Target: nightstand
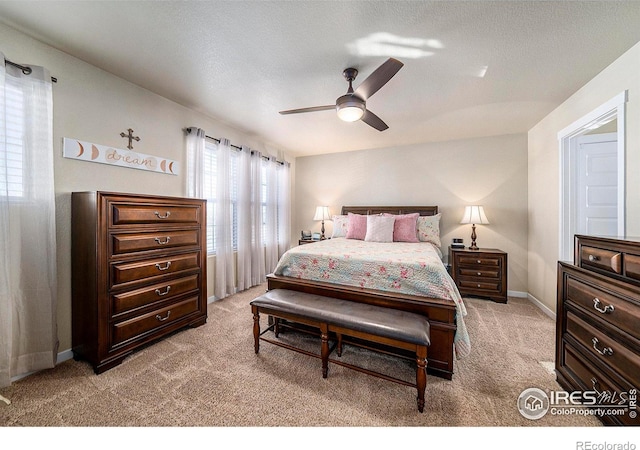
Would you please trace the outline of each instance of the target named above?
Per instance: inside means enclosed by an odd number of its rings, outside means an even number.
[[[308,244],[315,243],[313,242],[318,242],[318,240],[306,239],[300,239],[299,241],[299,245]]]
[[[479,250],[459,249],[449,247],[449,263],[451,267],[451,276],[455,282],[461,295],[466,295],[475,297],[488,298],[499,303],[507,303],[507,253],[501,250],[484,248]]]

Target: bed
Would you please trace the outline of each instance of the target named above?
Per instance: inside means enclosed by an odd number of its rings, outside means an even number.
[[[448,379],[452,378],[454,371],[454,359],[466,357],[470,351],[470,342],[464,322],[466,311],[462,298],[442,261],[442,254],[439,247],[428,242],[411,243],[401,242],[380,243],[338,237],[292,248],[283,255],[273,273],[267,276],[268,289],[287,289],[350,300],[414,312],[424,315],[429,319],[431,327],[431,345],[429,349],[428,370],[430,374]],[[351,213],[363,215],[378,214],[404,214],[417,213],[424,217],[438,214],[438,206],[386,207],[344,207],[342,209],[342,216]]]

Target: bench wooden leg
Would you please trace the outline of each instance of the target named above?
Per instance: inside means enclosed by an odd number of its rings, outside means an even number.
[[[342,334],[337,334],[337,349],[336,349],[338,358],[339,357],[341,357],[342,353],[343,346],[342,337],[343,337]]]
[[[260,320],[259,311],[256,306],[252,306],[253,320],[254,347],[255,353],[259,353],[260,331]]]
[[[274,335],[277,339],[279,337],[280,329],[280,319],[278,318],[274,318]]]
[[[322,372],[323,378],[327,378],[328,374],[328,362],[330,350],[329,349],[329,341],[328,336],[329,338],[328,326],[326,323],[322,323],[320,327],[321,335],[321,352],[322,368]]]
[[[426,373],[427,359],[427,346],[418,346],[416,352],[416,361],[417,365],[416,376],[416,384],[418,393],[417,402],[418,409],[421,414],[424,410],[425,400],[425,394],[427,377]]]

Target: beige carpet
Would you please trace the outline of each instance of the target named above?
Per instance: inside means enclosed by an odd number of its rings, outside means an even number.
[[[517,398],[525,388],[535,387],[545,390],[559,389],[553,371],[555,323],[525,299],[511,298],[506,305],[478,299],[465,299],[469,312],[466,320],[473,347],[471,356],[456,363],[454,379],[450,381],[428,376],[425,413],[417,413],[415,389],[368,376],[336,365],[331,365],[328,380],[321,377],[320,360],[265,343],[258,356],[253,351],[252,318],[248,302],[266,289],[263,285],[209,305],[207,325],[177,333],[132,355],[118,367],[96,376],[87,363],[69,360],[52,369],[35,374],[0,390],[0,395],[11,399],[11,406],[0,402],[0,424],[5,426],[50,427],[118,426],[131,427],[443,427],[600,426],[596,418],[576,415],[557,417],[548,415],[535,422],[521,417],[516,407]],[[415,371],[409,362],[349,347],[344,356],[411,381]],[[289,334],[284,337],[318,348],[318,342]]]

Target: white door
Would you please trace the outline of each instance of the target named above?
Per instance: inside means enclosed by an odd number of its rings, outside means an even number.
[[[618,174],[617,133],[607,133],[606,134],[586,135],[580,136],[577,141],[576,192],[575,226],[577,234],[582,234],[608,236],[616,236],[618,232]]]

